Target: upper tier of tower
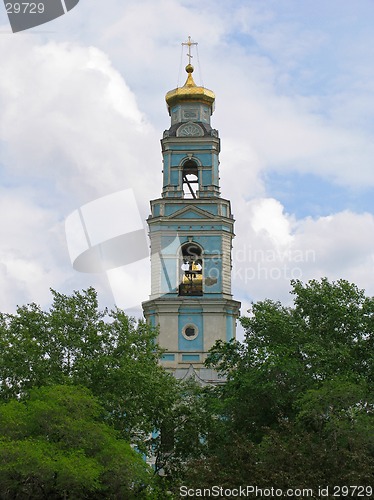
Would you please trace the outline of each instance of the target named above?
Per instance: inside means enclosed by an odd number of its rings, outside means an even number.
[[[169,113],[172,119],[172,124],[178,122],[189,121],[192,116],[184,116],[183,113],[175,113],[175,106],[181,106],[182,110],[186,105],[190,109],[191,104],[199,106],[201,110],[204,110],[204,113],[200,113],[200,116],[196,115],[193,120],[196,121],[207,122],[214,110],[214,102],[216,97],[212,91],[203,87],[196,85],[192,75],[194,68],[191,63],[186,66],[187,78],[186,83],[181,87],[171,90],[167,93],[165,98]]]
[[[214,92],[201,86],[197,86],[192,75],[194,69],[192,65],[188,64],[185,69],[188,75],[185,83],[183,87],[178,87],[168,92],[165,97],[168,108],[169,115],[171,116],[171,125],[190,121],[203,123],[210,125],[210,117],[214,110],[215,95]]]
[[[170,91],[166,95],[166,101],[171,119],[171,127],[165,131],[161,141],[163,158],[163,184],[162,197],[178,199],[183,198],[215,198],[220,196],[219,183],[219,164],[220,140],[218,136],[218,131],[211,127],[210,118],[214,110],[215,95],[212,91],[201,86],[197,86],[193,78],[193,67],[190,63],[186,66],[187,78],[183,87],[179,87]],[[189,39],[188,46],[192,44]]]

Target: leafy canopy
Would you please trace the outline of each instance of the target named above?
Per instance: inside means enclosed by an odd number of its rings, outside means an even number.
[[[128,443],[120,439],[114,429],[100,419],[103,409],[87,388],[62,385],[31,389],[29,398],[23,401],[13,400],[0,405],[0,498],[104,498],[142,498],[144,486],[151,483],[151,472],[141,456],[133,450]]]
[[[32,388],[54,384],[73,384],[88,387],[107,411],[107,417],[121,432],[124,438],[143,447],[153,429],[159,428],[160,422],[168,411],[174,398],[175,384],[173,377],[165,372],[158,364],[161,352],[156,343],[157,331],[142,322],[137,322],[118,308],[110,311],[99,309],[96,292],[93,288],[68,296],[52,290],[53,302],[49,311],[44,311],[35,304],[18,307],[14,315],[0,314],[0,400],[7,401],[16,397],[26,397]]]
[[[256,483],[260,487],[275,485],[281,488],[317,488],[321,485],[371,484],[374,471],[374,348],[374,299],[366,296],[362,290],[344,280],[333,283],[323,279],[308,282],[292,281],[294,304],[291,308],[270,300],[254,304],[248,317],[240,318],[246,333],[244,344],[234,341],[228,343],[218,342],[211,351],[207,364],[227,377],[227,383],[205,393],[205,407],[209,408],[210,422],[207,433],[201,426],[204,447],[200,447],[200,455],[190,459],[185,468],[185,481],[196,486],[220,484],[230,487]]]

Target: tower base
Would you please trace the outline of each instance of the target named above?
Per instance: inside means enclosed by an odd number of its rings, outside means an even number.
[[[222,383],[223,381],[214,370],[208,369],[204,366],[209,351],[218,339],[226,343],[235,338],[236,320],[239,315],[240,302],[234,300],[230,298],[202,298],[177,297],[173,298],[169,296],[147,301],[142,304],[145,318],[149,324],[159,328],[158,341],[160,347],[165,350],[161,360],[162,367],[173,373],[178,379],[184,379],[192,376],[202,383]]]

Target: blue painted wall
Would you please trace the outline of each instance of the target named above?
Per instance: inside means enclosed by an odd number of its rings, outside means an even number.
[[[178,322],[178,349],[181,351],[196,351],[203,350],[203,334],[204,336],[203,327],[203,318],[201,309],[197,308],[196,309],[190,308],[181,308],[179,313]],[[184,327],[189,324],[193,324],[197,326],[198,330],[198,336],[192,340],[188,340],[184,337],[182,332]]]

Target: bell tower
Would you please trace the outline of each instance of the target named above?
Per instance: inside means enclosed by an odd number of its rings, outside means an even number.
[[[212,91],[195,84],[191,62],[191,46],[196,45],[190,38],[187,43],[189,63],[186,67],[187,77],[184,87],[179,87],[166,93],[166,102],[171,121],[170,128],[164,132],[161,142],[163,161],[163,178],[162,197],[151,201],[151,214],[147,220],[151,245],[151,294],[149,300],[143,303],[144,316],[149,323],[159,327],[158,342],[166,351],[161,362],[165,368],[172,370],[177,378],[183,378],[192,374],[207,382],[217,382],[217,375],[204,367],[204,362],[210,349],[217,340],[228,341],[235,337],[236,321],[239,314],[240,303],[232,299],[231,290],[231,251],[234,234],[234,221],[229,201],[220,197],[219,168],[220,138],[217,131],[211,127],[211,116],[214,110],[215,96]]]

